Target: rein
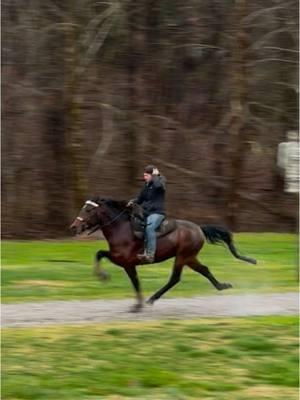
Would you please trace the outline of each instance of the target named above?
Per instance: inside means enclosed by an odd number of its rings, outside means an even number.
[[[96,231],[96,230],[101,229],[104,227],[108,226],[112,224],[127,211],[127,208],[126,208],[123,210],[116,216],[111,220],[106,223],[101,225],[102,224],[98,224],[87,234],[90,235]]]
[[[102,225],[100,224],[97,225],[102,228],[103,227],[104,227],[108,226],[112,224],[122,215],[128,210],[126,208],[123,210],[116,216],[110,221],[109,221],[106,223]]]

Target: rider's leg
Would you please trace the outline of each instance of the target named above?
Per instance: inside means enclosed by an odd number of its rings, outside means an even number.
[[[164,218],[164,216],[160,214],[152,214],[147,218],[146,235],[146,241],[147,245],[146,250],[147,254],[153,257],[154,257],[156,249],[156,241],[157,243],[156,236],[156,230],[160,225]]]
[[[147,219],[147,223],[145,233],[145,251],[143,257],[146,261],[151,262],[154,260],[155,253],[156,249],[156,234],[155,230],[159,227],[164,218],[164,215],[158,214],[151,214]]]

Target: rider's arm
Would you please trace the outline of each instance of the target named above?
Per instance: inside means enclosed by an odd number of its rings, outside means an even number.
[[[165,190],[166,179],[165,178],[163,175],[153,175],[153,186],[157,188],[163,188],[161,189]]]
[[[142,203],[144,200],[144,190],[141,190],[140,194],[138,196],[135,200],[136,203],[138,204],[142,204]]]
[[[127,204],[128,206],[132,206],[134,203],[138,204],[142,204],[144,200],[144,188],[143,188],[137,197],[130,200],[129,201]]]

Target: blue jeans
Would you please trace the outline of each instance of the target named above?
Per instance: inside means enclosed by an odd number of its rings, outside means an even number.
[[[160,214],[152,214],[147,217],[147,224],[145,232],[145,238],[146,250],[147,254],[153,256],[155,255],[156,247],[156,230],[160,225],[164,219],[165,217],[164,215]]]

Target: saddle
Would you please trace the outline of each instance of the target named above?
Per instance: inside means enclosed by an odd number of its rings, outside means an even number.
[[[135,203],[132,207],[131,220],[131,226],[135,237],[143,240],[146,226],[146,220],[143,214],[143,208]],[[175,230],[177,226],[176,221],[177,220],[165,218],[157,229],[156,234],[157,238],[162,237]]]

